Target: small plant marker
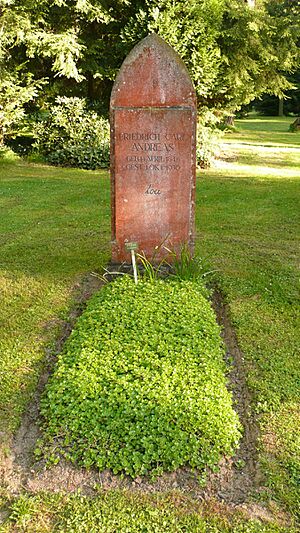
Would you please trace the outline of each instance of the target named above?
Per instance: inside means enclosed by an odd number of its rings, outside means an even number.
[[[135,242],[127,242],[125,245],[126,249],[131,252],[131,257],[133,269],[134,279],[136,285],[138,283],[137,272],[136,261],[135,254],[135,250],[137,250],[138,246],[139,245]]]

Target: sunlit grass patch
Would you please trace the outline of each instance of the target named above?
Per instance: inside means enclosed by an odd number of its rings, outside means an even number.
[[[254,157],[248,155],[241,158],[238,163],[234,163],[225,161],[216,161],[215,168],[217,169],[229,173],[227,174],[234,173],[236,177],[238,175],[251,177],[255,177],[257,180],[262,179],[271,178],[284,179],[282,178],[291,179],[295,177],[300,178],[300,170],[297,168],[286,168],[283,163],[276,166],[271,166],[275,161],[264,162],[260,165],[254,162]],[[247,163],[243,163],[243,159],[250,162]]]
[[[223,142],[222,151],[225,160],[216,161],[217,168],[239,169],[244,168],[249,174],[258,176],[262,174],[264,175],[268,174],[276,176],[291,176],[300,177],[299,163],[300,157],[300,148],[295,148],[279,147],[276,149],[264,146],[260,147],[253,147],[253,145],[243,145],[236,143],[227,144]]]
[[[228,134],[226,138],[226,143],[237,142],[251,144],[254,148],[258,145],[262,146],[277,147],[275,148],[286,146],[291,148],[300,146],[300,137],[299,133],[291,133],[289,130],[289,126],[293,121],[293,117],[251,117],[235,121],[236,130]]]
[[[300,455],[300,434],[299,430],[300,424],[300,412],[299,407],[296,402],[287,401],[282,403],[281,407],[265,419],[265,430],[264,439],[267,452],[277,457],[283,467],[287,469],[295,486],[299,485],[300,481],[300,467],[298,459]]]
[[[41,365],[45,357],[45,345],[50,342],[59,330],[60,322],[57,315],[66,313],[66,303],[70,295],[70,288],[67,284],[47,281],[22,274],[13,275],[2,272],[0,276],[0,289],[3,298],[1,312],[1,336],[0,341],[1,363],[0,374],[1,378],[0,401],[0,431],[8,434],[16,428],[19,422],[19,418],[27,404],[28,398],[36,386],[39,373],[41,369]]]
[[[185,533],[200,533],[204,532],[225,533],[296,533],[296,528],[277,524],[266,520],[262,521],[255,518],[246,518],[242,513],[230,511],[226,506],[214,502],[204,505],[177,491],[167,494],[162,493],[146,494],[123,491],[111,491],[105,492],[99,490],[95,497],[89,497],[78,493],[66,495],[54,494],[24,495],[20,496],[11,507],[11,517],[6,523],[5,533],[12,533],[16,531],[25,531],[29,533],[47,533],[52,531],[82,533],[98,532],[103,533],[128,532],[133,533],[164,533],[168,532]]]
[[[263,421],[264,427],[263,439],[264,450],[262,457],[262,462],[266,471],[268,472],[268,477],[266,481],[267,486],[275,491],[278,499],[284,502],[286,506],[293,510],[296,516],[300,514],[300,501],[299,497],[300,475],[300,464],[299,460],[300,454],[300,410],[297,402],[298,396],[294,402],[288,401],[283,401],[281,407],[270,415],[266,416]]]
[[[296,307],[290,307],[264,301],[270,299],[269,295],[260,294],[259,288],[255,297],[236,299],[232,304],[232,310],[237,331],[240,336],[240,345],[249,364],[248,381],[256,396],[256,411],[261,412],[271,411],[273,416],[276,411],[280,409],[283,402],[289,401],[296,402],[299,395],[299,386],[300,364],[297,346],[300,346],[300,333]],[[271,284],[265,287],[266,291],[275,291]],[[285,321],[281,320],[284,316]]]

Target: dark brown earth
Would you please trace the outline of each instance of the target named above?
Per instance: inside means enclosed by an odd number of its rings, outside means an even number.
[[[199,501],[215,500],[232,508],[238,509],[248,516],[259,518],[266,520],[274,518],[267,509],[253,501],[253,496],[263,488],[263,479],[258,464],[257,447],[259,435],[258,425],[251,408],[251,395],[246,384],[245,365],[242,352],[239,348],[235,332],[231,324],[229,310],[220,292],[215,289],[212,304],[223,332],[222,334],[226,348],[226,357],[231,363],[231,370],[229,376],[229,386],[232,391],[236,409],[244,428],[243,436],[237,454],[232,458],[224,458],[220,464],[218,473],[207,472],[207,482],[205,487],[201,486],[199,473],[189,468],[181,468],[172,473],[165,473],[154,482],[146,478],[132,479],[115,475],[107,470],[103,472],[78,468],[63,460],[57,465],[47,469],[42,461],[35,461],[33,452],[40,434],[39,424],[40,420],[39,408],[40,398],[53,367],[57,356],[75,324],[77,318],[82,312],[89,297],[100,288],[102,281],[96,276],[90,273],[74,289],[74,298],[75,304],[70,314],[69,321],[62,324],[61,333],[56,343],[55,349],[46,354],[46,363],[37,388],[35,396],[23,418],[21,425],[12,443],[10,455],[6,458],[0,468],[2,484],[12,496],[18,495],[24,489],[33,493],[40,491],[71,492],[81,489],[82,494],[95,495],[97,487],[105,490],[120,488],[147,493],[165,491],[179,491]]]

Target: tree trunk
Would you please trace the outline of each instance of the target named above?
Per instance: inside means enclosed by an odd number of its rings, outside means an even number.
[[[225,125],[230,127],[234,127],[235,123],[234,125],[234,116],[232,115],[228,116],[227,116],[225,120]]]
[[[282,97],[279,97],[278,114],[278,116],[283,117],[284,115],[284,101]]]
[[[93,101],[94,99],[95,94],[94,85],[94,78],[92,73],[87,73],[87,90],[88,94],[87,95],[89,100]]]
[[[0,123],[0,148],[4,146],[4,129]]]

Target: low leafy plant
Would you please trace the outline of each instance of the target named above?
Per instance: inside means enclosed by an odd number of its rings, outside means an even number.
[[[238,443],[240,432],[238,417],[232,407],[231,395],[226,388],[225,371],[219,328],[209,303],[204,296],[205,290],[200,283],[156,280],[141,280],[137,286],[129,276],[124,276],[105,286],[91,300],[86,310],[79,320],[58,360],[57,367],[48,385],[42,404],[42,413],[45,417],[44,437],[39,449],[55,462],[62,456],[87,467],[96,466],[100,469],[111,468],[114,473],[123,472],[133,477],[150,473],[157,474],[164,470],[173,470],[182,465],[202,468],[215,465],[224,454],[231,454]]]
[[[35,147],[46,159],[50,163],[55,165],[70,166],[87,169],[105,168],[109,166],[109,159],[110,155],[109,146],[109,122],[92,111],[88,109],[84,99],[72,97],[58,97],[55,105],[51,108],[47,119],[40,122],[36,125],[35,130],[36,141]]]

